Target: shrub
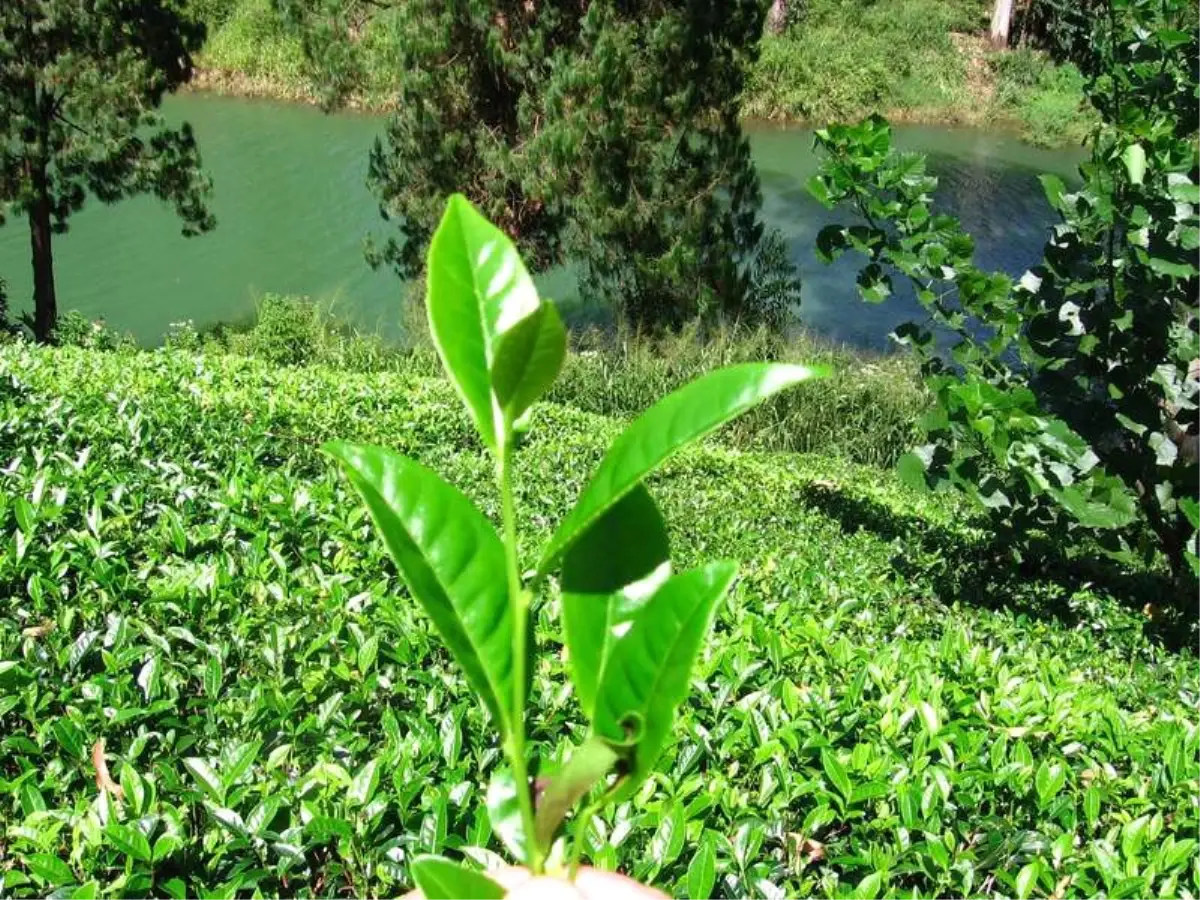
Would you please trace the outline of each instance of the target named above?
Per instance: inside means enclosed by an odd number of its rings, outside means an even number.
[[[1178,28],[1191,9],[1134,0],[1121,6],[1097,35],[1098,61],[1088,90],[1104,121],[1092,137],[1092,159],[1081,168],[1082,187],[1070,193],[1056,176],[1042,177],[1048,200],[1061,216],[1042,261],[1014,287],[1007,276],[980,271],[972,262],[973,244],[953,217],[933,213],[930,198],[937,181],[925,175],[921,156],[891,153],[889,130],[881,118],[817,133],[830,158],[810,186],[819,199],[854,204],[867,225],[828,227],[818,238],[819,251],[829,259],[850,248],[869,256],[858,280],[864,299],[880,303],[892,292],[890,268],[912,279],[919,300],[952,345],[947,359],[928,327],[906,324],[896,335],[916,349],[938,407],[922,422],[931,442],[901,463],[914,482],[957,486],[992,511],[993,525],[1022,553],[1037,531],[1048,531],[1061,543],[1071,528],[1104,529],[1096,536],[1112,551],[1150,558],[1157,548],[1178,580],[1174,596],[1180,611],[1195,615],[1198,507],[1195,411],[1198,397],[1195,298],[1200,282],[1197,263],[1200,157],[1194,138],[1199,114],[1193,74],[1197,37]]]
[[[503,848],[478,787],[501,766],[482,713],[376,541],[353,493],[316,449],[334,436],[390,445],[452,478],[495,522],[499,509],[492,469],[450,384],[400,373],[365,374],[171,350],[123,355],[17,344],[0,348],[0,751],[0,819],[5,849],[0,890],[14,898],[83,891],[101,895],[401,896],[410,886],[410,860],[424,852],[460,853],[489,867]],[[947,589],[943,568],[966,572],[981,553],[979,522],[953,498],[913,493],[886,473],[825,458],[733,453],[714,442],[687,450],[651,480],[681,567],[723,553],[745,561],[664,754],[667,764],[630,805],[606,811],[585,853],[593,864],[621,870],[677,896],[973,895],[1048,897],[1065,878],[1064,898],[1102,894],[1195,895],[1199,736],[1194,699],[1200,691],[1194,654],[1171,655],[1142,635],[1145,616],[1125,612],[1097,577],[1062,583],[1007,567],[1002,584]],[[554,404],[535,405],[516,486],[536,546],[568,508],[621,424]],[[532,673],[530,696],[539,711],[530,749],[547,773],[564,758],[580,714],[558,655],[546,654]],[[537,641],[553,647],[561,640],[552,598],[533,615]],[[97,756],[111,779],[97,784]]]

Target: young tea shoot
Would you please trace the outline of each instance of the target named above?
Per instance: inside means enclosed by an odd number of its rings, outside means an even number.
[[[537,874],[545,871],[549,852],[569,812],[593,794],[569,852],[574,872],[591,816],[604,805],[629,798],[650,773],[666,741],[715,610],[737,575],[734,562],[717,561],[683,572],[673,572],[665,522],[644,480],[672,454],[772,395],[820,373],[815,367],[751,362],[714,371],[659,400],[613,442],[587,486],[547,542],[531,570],[518,556],[518,518],[513,489],[517,439],[532,405],[552,386],[566,356],[567,332],[553,304],[542,299],[511,241],[458,194],[451,198],[428,252],[428,312],[431,335],[445,369],[494,461],[502,514],[502,533],[462,492],[416,461],[379,447],[334,441],[326,446],[358,491],[412,596],[420,603],[468,679],[496,730],[509,768],[496,774],[487,791],[493,827],[516,860]],[[535,651],[530,615],[548,577],[557,575],[570,670],[577,702],[590,723],[589,735],[534,799],[526,737],[526,704]],[[412,876],[427,898],[503,895],[503,889],[485,876],[439,857],[420,857],[412,864]]]

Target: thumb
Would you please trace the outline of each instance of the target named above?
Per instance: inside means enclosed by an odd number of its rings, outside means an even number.
[[[506,896],[507,900],[583,900],[587,896],[569,881],[551,877],[539,876],[530,878],[510,890]]]

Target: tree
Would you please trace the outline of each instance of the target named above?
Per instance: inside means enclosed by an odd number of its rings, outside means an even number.
[[[1008,46],[1013,4],[1012,0],[995,0],[990,25],[990,38],[994,47],[1001,48]]]
[[[569,260],[582,266],[581,289],[589,298],[614,302],[638,325],[674,325],[698,315],[744,319],[781,318],[798,296],[793,268],[774,238],[763,242],[759,185],[739,119],[740,96],[763,29],[766,9],[758,0],[703,0],[503,2],[412,0],[390,4],[369,0],[277,0],[300,31],[311,73],[332,106],[363,86],[375,34],[388,33],[389,63],[403,73],[387,130],[372,150],[368,181],[381,202],[381,213],[399,229],[372,256],[407,278],[418,276],[433,227],[448,195],[460,190],[517,242],[532,267],[540,270]],[[780,295],[780,266],[792,288]]]
[[[936,180],[925,175],[923,158],[891,152],[888,126],[880,119],[818,131],[818,140],[831,156],[811,187],[820,200],[854,204],[867,224],[826,228],[817,239],[821,254],[830,259],[849,248],[868,254],[859,281],[864,298],[879,303],[892,293],[890,269],[907,275],[930,319],[951,343],[950,361],[929,327],[910,322],[896,336],[916,350],[937,407],[921,421],[930,442],[902,460],[901,472],[918,484],[958,487],[989,510],[998,534],[1022,554],[1039,531],[1060,539],[1077,530],[1120,558],[1162,559],[1175,575],[1179,609],[1195,611],[1200,515],[1197,408],[1200,403],[1200,328],[1195,305],[1200,286],[1200,151],[1195,140],[1200,114],[1194,69],[1200,50],[1189,0],[1104,0],[1081,65],[1088,80],[1087,93],[1099,116],[1077,187],[1051,175],[1041,176],[1047,199],[1059,215],[1041,261],[1014,285],[1006,275],[982,271],[973,262],[973,243],[954,217],[936,213],[931,202]]]
[[[0,206],[25,214],[29,224],[34,287],[33,331],[37,340],[50,341],[58,317],[51,236],[67,231],[69,216],[82,207],[89,193],[106,204],[146,191],[172,203],[182,220],[185,236],[207,230],[215,224],[204,203],[210,185],[200,170],[199,152],[190,127],[168,128],[156,111],[164,96],[192,77],[192,54],[203,43],[204,26],[187,16],[181,2],[174,0],[6,0],[0,7]]]

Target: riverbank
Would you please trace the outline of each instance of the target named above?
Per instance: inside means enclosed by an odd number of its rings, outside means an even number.
[[[799,124],[855,120],[877,111],[897,122],[1015,129],[1029,142],[1049,148],[1078,144],[1093,121],[1084,101],[1082,77],[1072,65],[1057,65],[1034,50],[992,51],[978,30],[982,23],[976,5],[925,0],[882,0],[860,10],[833,3],[811,3],[806,13],[781,34],[764,36],[761,55],[745,91],[744,110],[747,118]],[[301,44],[287,33],[268,0],[227,0],[211,4],[208,39],[192,89],[224,95],[310,103],[318,102],[317,90],[305,75]],[[393,105],[397,74],[388,64],[388,34],[368,31],[363,57],[366,89],[351,100],[350,107],[367,112],[387,112]]]

